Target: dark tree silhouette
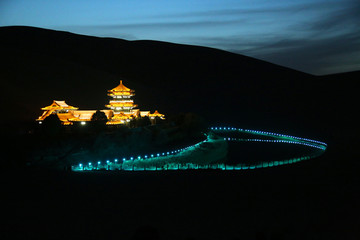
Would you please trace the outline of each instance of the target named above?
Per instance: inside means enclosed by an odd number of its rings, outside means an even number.
[[[107,118],[104,112],[98,110],[92,115],[91,120],[91,125],[96,132],[98,132],[105,129],[106,123],[108,119]]]
[[[51,114],[51,115],[44,119],[42,123],[42,127],[44,131],[44,133],[51,135],[55,135],[59,133],[61,129],[61,122],[57,114]]]
[[[151,125],[151,123],[149,117],[145,116],[146,117],[138,117],[135,121],[135,127],[142,127]]]
[[[107,117],[104,112],[103,112],[99,110],[98,110],[92,115],[91,120],[92,121],[97,122],[106,123],[107,119],[108,121]]]

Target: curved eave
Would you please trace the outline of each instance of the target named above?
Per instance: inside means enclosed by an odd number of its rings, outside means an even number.
[[[110,92],[106,95],[111,96],[134,96],[134,94],[135,96],[134,91],[130,92],[122,91],[107,91]]]
[[[131,89],[126,87],[126,86],[123,85],[122,80],[120,80],[120,84],[116,87],[108,91],[111,92],[109,91],[114,92],[118,92],[116,91],[123,92],[133,92],[135,91]]]
[[[130,105],[123,104],[125,105],[117,104],[111,104],[107,105],[104,105],[109,108],[124,107],[132,107],[133,108],[139,106],[136,104],[130,104],[132,105],[128,104]]]
[[[60,107],[46,106],[48,107],[41,108],[41,110],[77,110],[78,108],[70,106],[68,107],[62,107],[58,106]]]
[[[124,124],[127,122],[122,120],[120,121],[109,121],[105,124],[108,125],[115,125]]]
[[[152,115],[151,113],[147,115],[150,117],[157,117],[164,118],[165,115],[160,113],[156,110]]]

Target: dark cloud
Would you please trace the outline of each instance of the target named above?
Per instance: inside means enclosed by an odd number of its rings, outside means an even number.
[[[301,25],[293,26],[292,29],[302,33],[307,37],[301,38],[300,33],[296,38],[289,36],[277,41],[268,43],[258,47],[257,49],[253,49],[253,54],[260,58],[297,69],[315,74],[322,74],[333,73],[341,71],[360,70],[360,33],[359,29],[360,17],[360,3],[341,7],[336,11],[332,11],[326,15],[320,16],[313,22]]]
[[[321,2],[313,2],[305,3],[290,5],[285,6],[281,5],[269,7],[241,8],[230,8],[215,10],[203,11],[193,12],[189,12],[173,14],[161,14],[154,17],[161,18],[176,18],[197,17],[212,17],[237,16],[247,14],[261,14],[272,13],[270,14],[277,13],[290,13],[288,14],[297,13],[303,11],[313,10],[317,10],[322,9],[320,10],[331,9],[335,7],[331,4],[334,1],[325,1]]]
[[[193,41],[200,45],[207,45],[258,58],[302,71],[318,75],[345,71],[360,70],[360,33],[359,29],[360,17],[360,2],[346,5],[328,7],[328,10],[310,20],[304,20],[300,23],[292,24],[288,25],[284,31],[264,35],[260,33],[249,36],[240,35],[236,35],[225,37],[204,37],[194,38],[188,41]],[[291,11],[308,8],[304,5],[291,8]],[[324,3],[317,3],[308,5],[319,7]]]
[[[330,11],[325,13],[310,21],[305,21],[297,25],[293,26],[295,29],[312,31],[317,32],[322,32],[323,34],[327,31],[336,31],[353,28],[353,29],[358,31],[360,22],[360,1],[355,1],[357,2],[352,2],[348,4],[334,7]]]
[[[215,47],[225,49],[229,51],[253,57],[271,62],[309,73],[320,75],[339,72],[351,71],[360,69],[360,33],[345,33],[340,35],[335,36],[324,39],[289,39],[262,41],[253,42],[249,43],[238,37],[222,39],[221,38],[203,39],[199,39],[197,43],[202,42]]]
[[[84,26],[84,27],[96,29],[96,28],[101,29],[114,29],[112,30],[121,29],[148,29],[179,28],[195,28],[220,26],[223,25],[236,24],[244,22],[245,21],[241,19],[229,20],[222,20],[218,19],[220,20],[207,20],[185,21],[162,22],[150,22],[136,23],[116,24],[96,25],[88,26]]]
[[[269,44],[265,44],[247,52],[247,55],[249,55],[285,66],[318,75],[338,72],[356,70],[351,68],[356,67],[360,70],[360,33],[356,32],[354,33],[346,33],[323,39],[284,39],[280,41]]]
[[[343,71],[356,70],[360,68],[360,36],[359,32],[360,14],[360,1],[321,1],[298,4],[292,4],[270,7],[261,7],[249,9],[224,9],[202,12],[190,12],[172,15],[159,15],[138,23],[126,23],[86,26],[77,28],[87,28],[111,36],[135,39],[142,38],[137,35],[146,36],[145,32],[151,36],[165,36],[160,40],[214,47],[254,57],[313,74],[324,74]],[[184,33],[183,38],[174,38],[182,33]],[[223,27],[229,29],[230,25],[231,31],[225,32]],[[122,33],[115,36],[118,31]],[[206,33],[201,31],[206,28]]]
[[[347,71],[356,70],[360,69],[360,32],[344,32],[332,36],[307,38],[301,38],[287,37],[283,36],[281,40],[275,37],[264,38],[264,39],[259,38],[255,41],[237,36],[233,36],[229,38],[202,38],[195,40],[200,46],[202,41],[205,44],[224,49],[229,51],[254,57],[302,71],[318,75]]]

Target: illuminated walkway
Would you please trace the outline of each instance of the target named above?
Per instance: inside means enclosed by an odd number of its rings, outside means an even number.
[[[213,138],[207,135],[207,139],[193,145],[183,148],[159,153],[155,153],[139,156],[127,158],[121,158],[110,160],[82,163],[72,166],[73,171],[113,170],[137,171],[152,170],[173,170],[196,169],[209,169],[232,170],[245,170],[272,167],[296,163],[305,160],[311,159],[319,156],[323,154],[327,147],[326,143],[310,139],[281,134],[262,131],[235,128],[231,127],[211,127],[210,130],[215,133],[223,135],[229,134],[236,135],[237,133],[244,134],[255,138],[235,138],[231,137]],[[234,165],[229,165],[225,163],[213,164],[195,164],[188,161],[192,155],[204,150],[210,144],[219,145],[225,141],[249,142],[280,143],[301,145],[318,150],[310,154],[302,156],[283,160],[271,161],[266,161],[249,164],[242,163]]]

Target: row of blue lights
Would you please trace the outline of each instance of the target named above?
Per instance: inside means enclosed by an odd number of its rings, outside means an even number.
[[[224,138],[224,140],[231,141],[242,141],[255,142],[259,142],[276,143],[284,143],[293,144],[302,145],[310,147],[319,149],[324,150],[326,149],[326,147],[322,145],[319,145],[311,143],[302,142],[298,141],[280,140],[274,140],[256,139],[251,139],[233,138]]]
[[[258,134],[269,135],[273,136],[290,138],[304,141],[317,143],[322,145],[327,146],[327,144],[323,142],[315,140],[304,138],[288,135],[276,133],[269,132],[256,130],[243,129],[239,128],[229,127],[213,127],[209,128],[212,130],[229,131],[233,131],[248,132]]]
[[[188,146],[183,148],[171,151],[161,153],[142,155],[144,156],[139,156],[136,158],[132,157],[128,158],[130,159],[122,158],[123,162],[129,161],[151,159],[157,159],[163,157],[167,157],[173,155],[179,154],[191,148],[192,148],[196,147],[205,142],[209,140],[207,139],[204,140],[193,145]],[[111,164],[113,164],[113,162],[109,160],[106,160],[106,165],[103,165],[100,160],[99,162],[98,160],[96,168],[91,161],[86,165],[90,168],[98,169],[99,168],[106,168]],[[81,163],[77,166],[81,168],[83,168],[87,166]],[[116,164],[120,164],[118,162],[118,159],[114,159],[114,163]]]
[[[206,169],[229,170],[246,170],[266,168],[292,164],[319,156],[321,154],[317,154],[319,155],[306,156],[279,161],[263,162],[255,164],[240,164],[234,165],[218,164],[202,165],[187,163],[189,164],[182,164],[174,163],[166,164],[164,167],[160,168],[152,166],[148,167],[134,167],[136,166],[126,168],[122,168],[121,170],[130,171],[141,171],[148,170],[146,171],[167,170],[187,170],[191,169],[195,170],[200,169]],[[85,168],[81,170],[95,170],[98,168],[94,168],[83,166],[79,166]],[[117,169],[120,170],[120,168],[114,168],[113,170]]]
[[[283,140],[284,139],[278,140],[252,139],[230,138],[224,138],[224,140],[231,141],[241,141],[264,142],[296,144],[297,144],[319,149],[325,151],[327,144],[319,141],[287,135],[268,132],[263,131],[251,130],[229,127],[211,127],[210,130],[228,131],[232,131],[249,132],[255,134],[260,134],[273,136],[278,137],[284,137],[292,139],[297,141]],[[295,158],[281,161],[268,162],[264,162],[259,164],[253,165],[243,165],[231,166],[224,164],[217,164],[215,169],[230,170],[240,170],[260,168],[278,166],[286,164],[290,164],[309,159],[319,156],[321,154],[314,154],[311,156],[304,156],[299,158]],[[181,153],[192,148],[196,147],[205,142],[208,141],[208,137],[207,139],[190,146],[175,150],[161,153],[144,155],[145,156],[138,156],[137,158],[131,157],[127,160],[126,158],[122,158],[123,162],[138,160],[145,160],[164,158]],[[107,160],[105,166],[99,161],[97,162],[97,166],[94,166],[92,162],[90,162],[86,165],[80,164],[76,166],[73,166],[73,170],[91,170],[103,168],[109,169],[113,165],[119,165],[118,159],[114,159],[114,162]],[[198,166],[198,164],[196,168],[190,164],[186,164],[192,169],[204,169],[204,167]],[[171,167],[166,169],[174,170],[177,168]],[[134,166],[132,169],[122,169],[125,170],[135,170]],[[179,169],[179,164],[174,164],[178,166],[177,169]],[[152,170],[149,167],[148,170]],[[143,170],[141,169],[135,169],[138,170]]]

